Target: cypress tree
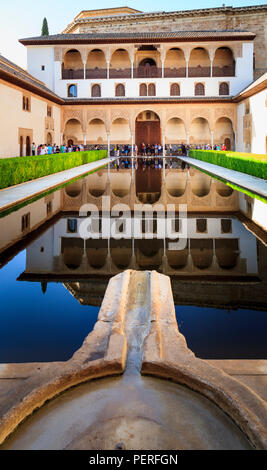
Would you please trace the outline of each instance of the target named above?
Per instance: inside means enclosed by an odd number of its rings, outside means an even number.
[[[48,19],[44,18],[42,26],[42,30],[41,35],[44,36],[49,36],[49,32],[47,20]]]

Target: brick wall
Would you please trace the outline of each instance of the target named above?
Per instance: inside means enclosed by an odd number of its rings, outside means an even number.
[[[267,18],[267,7],[260,7],[239,9],[225,8],[207,10],[191,11],[167,15],[145,15],[137,18],[136,16],[132,17],[107,18],[91,23],[78,24],[69,32],[95,32],[102,33],[130,31],[133,32],[150,31],[201,30],[246,30],[255,33],[256,37],[254,42],[255,46],[255,71],[254,78],[256,79],[267,71],[267,56],[266,52],[267,38],[267,30],[266,26]]]

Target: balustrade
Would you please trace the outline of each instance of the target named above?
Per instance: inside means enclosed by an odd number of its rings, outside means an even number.
[[[186,67],[180,67],[178,68],[165,68],[164,71],[164,78],[174,78],[179,77],[183,78],[186,77]]]
[[[96,68],[94,69],[86,69],[86,79],[106,79],[107,77],[107,69],[104,69]]]
[[[68,79],[72,80],[73,79],[83,79],[84,77],[84,70],[82,69],[75,69],[77,70],[71,69],[65,69],[63,66],[62,68],[62,79]]]
[[[235,64],[231,64],[233,65],[228,65],[220,67],[218,66],[213,66],[212,71],[212,76],[215,77],[230,77],[235,76]]]
[[[193,77],[197,78],[204,77],[230,77],[235,76],[235,64],[222,66],[212,66],[212,70],[210,66],[201,67],[203,66],[191,67],[188,68],[188,77]],[[133,78],[162,78],[162,69],[155,66],[140,66],[133,69]],[[109,73],[109,78],[114,79],[127,79],[132,78],[132,73],[131,68],[119,69],[110,68]],[[84,79],[84,69],[67,69],[62,66],[62,79],[66,79],[70,80],[75,79]],[[108,79],[107,69],[94,68],[96,69],[86,69],[85,74],[85,79]],[[176,77],[185,78],[186,76],[186,67],[181,67],[177,68],[164,68],[164,78],[178,78]]]
[[[112,78],[131,78],[131,68],[120,69],[116,69],[112,68],[109,71],[109,77]]]
[[[211,69],[210,66],[201,67],[200,65],[196,67],[189,67],[188,70],[188,76],[191,77],[210,77],[211,73]]]

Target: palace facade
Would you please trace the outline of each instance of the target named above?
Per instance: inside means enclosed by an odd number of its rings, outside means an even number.
[[[70,143],[88,145],[100,145],[109,148],[116,144],[141,145],[142,141],[151,144],[174,145],[182,143],[192,145],[204,144],[219,145],[225,144],[227,148],[249,152],[266,153],[266,124],[267,120],[266,101],[266,40],[263,32],[267,14],[267,6],[237,8],[227,7],[192,11],[144,13],[127,7],[80,12],[61,34],[21,39],[21,43],[27,47],[27,73],[0,56],[0,96],[4,106],[0,111],[4,118],[4,128],[0,130],[0,157],[28,154],[30,143]],[[28,98],[31,105],[25,110],[23,100]],[[35,115],[35,98],[38,111]]]

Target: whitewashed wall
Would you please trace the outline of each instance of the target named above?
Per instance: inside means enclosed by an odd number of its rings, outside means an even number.
[[[144,82],[156,84],[156,96],[161,97],[166,97],[170,96],[170,84],[174,82],[180,83],[181,92],[181,96],[188,97],[194,96],[194,83],[199,81],[205,83],[205,96],[219,96],[219,82],[226,81],[230,83],[230,95],[236,95],[253,81],[253,43],[242,43],[242,57],[236,59],[236,77],[209,77],[205,78],[201,77],[179,78],[161,78],[148,80],[146,79],[123,79],[65,80],[61,80],[61,63],[54,61],[54,46],[27,46],[27,56],[28,72],[40,80],[44,81],[46,85],[63,98],[67,97],[67,85],[74,83],[78,85],[78,98],[85,98],[91,97],[91,84],[96,83],[101,84],[102,93],[102,97],[115,97],[115,83],[124,83],[126,88],[126,97],[139,97],[139,85]],[[41,70],[42,65],[45,65],[45,71]]]
[[[267,89],[266,89],[248,98],[250,110],[251,119],[252,123],[251,128],[251,153],[262,154],[266,154],[267,123],[267,109],[266,105],[267,95]],[[243,119],[245,115],[245,102],[243,101],[237,105],[237,150],[242,152],[246,152],[247,150],[243,140]]]
[[[20,128],[33,130],[33,140],[36,145],[46,143],[45,117],[47,116],[47,104],[51,105],[53,109],[54,129],[55,142],[60,143],[60,107],[36,95],[31,95],[31,108],[30,112],[22,110],[22,103],[24,90],[17,87],[10,86],[4,81],[0,82],[0,120],[1,124],[0,129],[0,158],[20,156],[19,137],[18,129]],[[24,143],[24,155],[25,153],[25,141]],[[26,92],[27,96],[30,94]]]

